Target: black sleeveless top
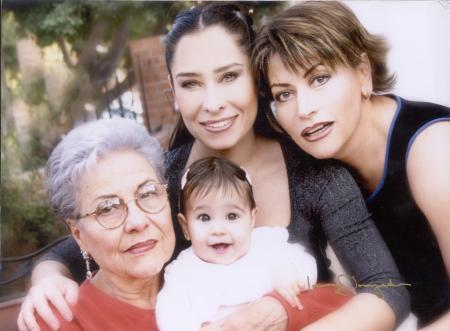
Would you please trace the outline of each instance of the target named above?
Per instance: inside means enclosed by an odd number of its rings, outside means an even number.
[[[408,101],[397,97],[398,108],[391,126],[388,139],[383,178],[377,188],[366,201],[376,223],[396,262],[400,272],[406,282],[412,284],[409,288],[411,295],[411,310],[418,317],[420,325],[429,323],[450,308],[450,283],[437,240],[426,218],[413,200],[407,180],[406,163],[410,147],[419,133],[430,125],[440,121],[450,121],[450,109],[436,104]]]

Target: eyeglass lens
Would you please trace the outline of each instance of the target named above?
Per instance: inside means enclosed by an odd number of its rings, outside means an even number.
[[[163,184],[148,182],[139,187],[135,199],[138,207],[145,212],[150,213],[157,213],[162,210],[165,205],[167,199],[165,187]],[[118,197],[111,197],[101,202],[97,207],[95,214],[96,218],[101,225],[107,228],[112,228],[120,226],[124,222],[128,212],[126,203]]]

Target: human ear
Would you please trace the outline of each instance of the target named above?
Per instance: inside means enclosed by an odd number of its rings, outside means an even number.
[[[256,207],[252,209],[251,212],[251,218],[252,226],[253,228],[255,227],[256,219],[257,209]]]
[[[188,222],[186,218],[182,213],[178,213],[177,216],[179,222],[183,232],[183,234],[186,239],[186,240],[190,240],[190,238],[188,228]]]
[[[371,95],[373,91],[372,72],[371,68],[371,64],[368,56],[366,53],[362,53],[360,59],[361,57],[361,62],[358,64],[356,68],[361,85],[361,94],[364,99],[368,99]]]
[[[175,112],[179,112],[179,107],[176,101],[175,96],[175,92],[171,75],[169,73],[168,75],[168,80],[170,87],[171,98],[173,101],[173,105]]]
[[[174,92],[173,83],[172,78],[170,74],[168,74],[167,78],[171,89],[174,94]]]
[[[67,221],[66,219],[66,224],[67,224],[71,233],[71,234],[79,246],[81,250],[87,250],[87,248],[82,239],[81,238],[81,234],[76,220],[72,219],[68,219]]]

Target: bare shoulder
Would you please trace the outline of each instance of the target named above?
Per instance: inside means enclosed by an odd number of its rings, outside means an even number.
[[[442,121],[432,124],[419,133],[412,142],[410,148],[407,160],[407,172],[410,183],[425,177],[424,179],[432,180],[444,175],[449,176],[449,170],[448,165],[444,167],[450,158],[450,120],[446,121]],[[436,172],[436,170],[444,170],[441,172]]]
[[[407,161],[407,172],[408,180],[413,197],[419,207],[425,215],[439,238],[439,231],[447,227],[450,216],[450,121],[441,121],[431,125],[418,134],[416,138],[412,143]]]

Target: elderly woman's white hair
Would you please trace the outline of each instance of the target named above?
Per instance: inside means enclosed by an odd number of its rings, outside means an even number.
[[[80,180],[84,173],[97,164],[98,160],[111,152],[121,150],[132,150],[139,153],[149,160],[160,180],[164,181],[164,158],[162,149],[158,141],[149,135],[145,127],[127,119],[116,118],[114,119],[105,119],[94,121],[72,129],[54,149],[47,163],[47,177],[46,184],[50,205],[61,220],[74,219],[79,215],[78,206],[77,191]]]

